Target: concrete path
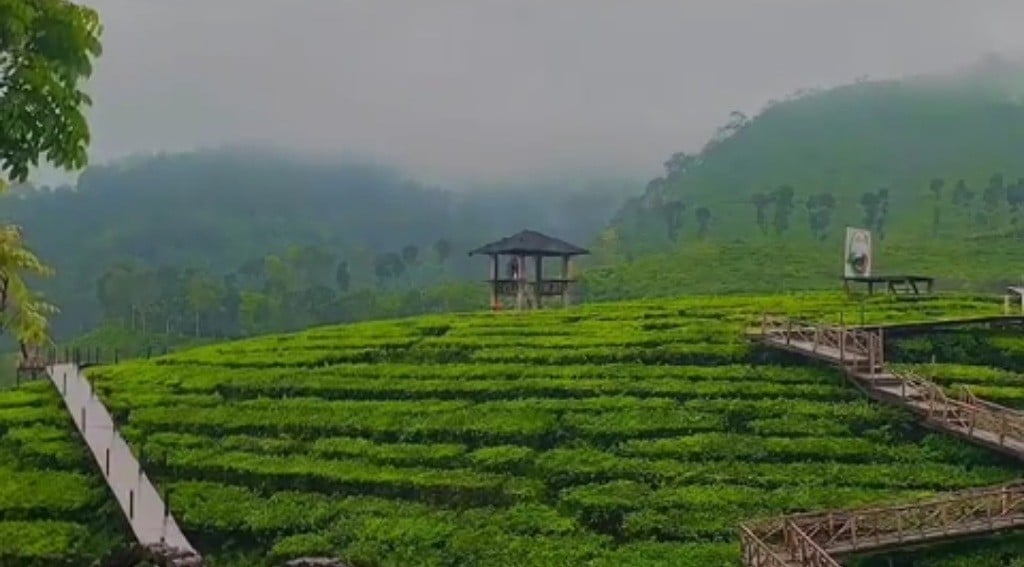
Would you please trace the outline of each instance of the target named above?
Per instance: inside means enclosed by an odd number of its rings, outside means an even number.
[[[161,495],[146,476],[127,443],[116,430],[109,412],[92,391],[91,385],[77,366],[73,364],[60,364],[49,367],[50,378],[63,398],[67,409],[104,475],[111,491],[115,496],[139,543],[145,546],[163,543],[178,550],[198,555],[181,531],[174,518],[167,513]]]

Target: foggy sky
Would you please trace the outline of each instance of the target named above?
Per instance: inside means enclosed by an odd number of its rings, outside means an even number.
[[[753,115],[769,98],[780,98],[799,88],[837,85],[865,75],[877,78],[956,69],[990,52],[1020,54],[1024,49],[1024,3],[1019,0],[404,0],[84,0],[99,10],[104,23],[104,52],[92,82],[93,163],[133,153],[245,143],[266,143],[316,153],[365,155],[434,181],[522,177],[566,170],[653,177],[671,152],[697,149],[734,108]]]

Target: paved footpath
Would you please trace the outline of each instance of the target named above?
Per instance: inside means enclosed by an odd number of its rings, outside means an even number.
[[[92,394],[92,388],[79,368],[72,364],[58,364],[49,368],[50,378],[60,393],[71,416],[96,460],[132,529],[139,543],[145,545],[164,543],[180,550],[196,553],[181,531],[173,517],[165,513],[165,506],[160,494],[146,476],[126,442],[115,429],[110,414],[98,398]]]

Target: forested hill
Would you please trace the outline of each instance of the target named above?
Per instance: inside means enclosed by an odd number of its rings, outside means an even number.
[[[183,332],[195,330],[196,305],[227,301],[230,305],[199,308],[203,327],[216,323],[224,333],[234,333],[243,325],[238,310],[251,309],[248,333],[314,324],[322,320],[284,314],[316,312],[328,322],[343,318],[336,300],[343,294],[369,290],[397,293],[481,274],[485,268],[466,258],[465,250],[529,226],[580,242],[590,242],[621,202],[632,183],[549,185],[453,192],[415,182],[390,169],[359,163],[332,163],[308,160],[262,150],[234,149],[134,158],[85,170],[75,188],[20,188],[4,199],[3,215],[24,227],[31,245],[60,275],[42,286],[63,311],[54,322],[58,336],[89,329],[105,319],[139,320],[148,316],[150,326]],[[226,311],[234,311],[234,321],[225,323]]]
[[[697,236],[719,239],[748,238],[767,233],[791,239],[823,240],[835,235],[844,223],[868,224],[892,237],[985,232],[1007,228],[1024,201],[1024,161],[1024,65],[990,59],[956,75],[873,82],[860,82],[829,90],[800,92],[784,101],[774,101],[752,119],[736,111],[699,153],[676,153],[665,162],[665,174],[651,181],[643,194],[632,199],[616,216],[617,239],[633,251],[668,251]]]

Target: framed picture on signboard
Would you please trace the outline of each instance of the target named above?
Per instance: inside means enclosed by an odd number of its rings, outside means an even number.
[[[871,232],[866,229],[847,227],[844,254],[844,278],[868,277],[871,275],[872,261],[872,251]]]

